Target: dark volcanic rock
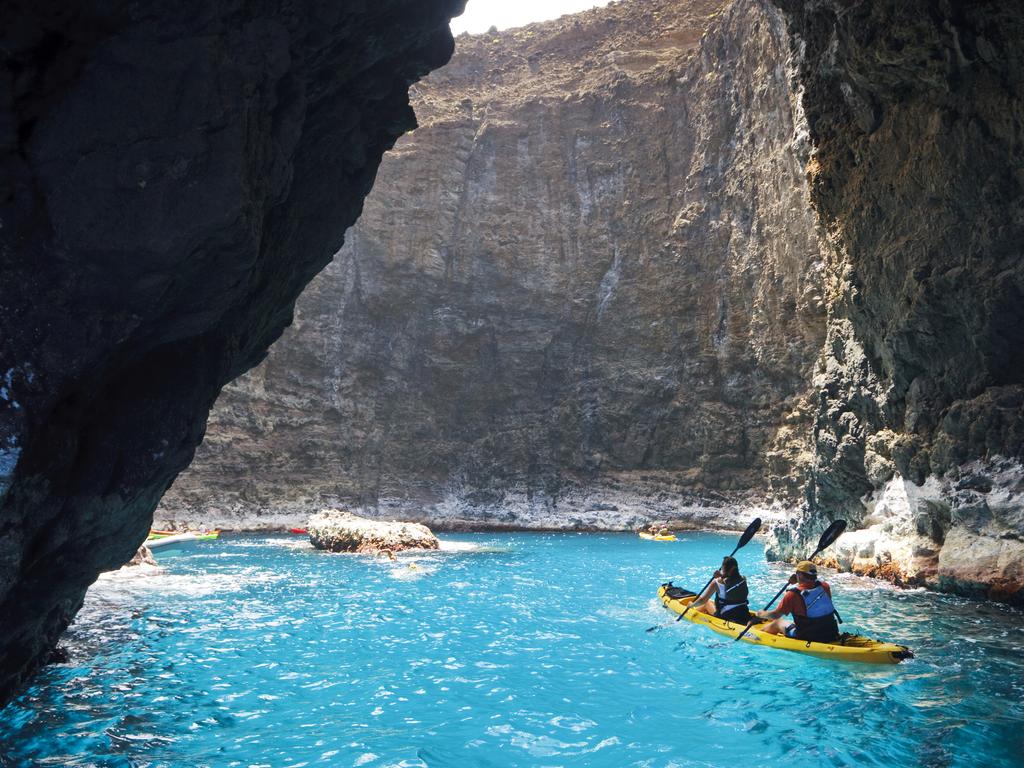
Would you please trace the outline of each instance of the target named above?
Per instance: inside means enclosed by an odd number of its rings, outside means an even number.
[[[1024,601],[1024,546],[1019,542],[1021,503],[1012,499],[1020,475],[1003,459],[1024,457],[1024,18],[1020,3],[862,2],[775,0],[787,17],[797,55],[805,108],[815,148],[810,174],[813,200],[833,245],[825,272],[829,310],[828,340],[814,384],[820,394],[815,422],[815,457],[805,517],[782,537],[780,552],[796,555],[815,539],[827,516],[886,526],[874,504],[901,483],[910,482],[904,497],[930,496],[933,515],[954,508],[952,528],[944,544],[921,545],[922,552],[942,548],[941,557],[900,563],[926,581],[947,586],[970,582],[978,592],[988,583],[998,598]],[[960,465],[977,460],[968,471],[995,474],[1010,486],[988,488],[991,505],[962,504],[955,490]],[[927,477],[941,480],[929,489]],[[993,505],[999,514],[982,513]]]
[[[132,3],[7,3],[4,8],[0,88],[0,588],[0,701],[6,700],[43,660],[81,604],[85,589],[99,572],[127,562],[145,536],[154,506],[199,443],[209,409],[223,384],[257,363],[288,323],[297,293],[334,254],[370,187],[381,155],[415,121],[407,100],[407,85],[448,59],[453,44],[446,24],[460,0],[380,0],[374,3],[297,2],[260,4],[185,0]]]
[[[381,514],[439,524],[533,525],[570,528],[629,527],[652,517],[696,524],[737,524],[736,499],[761,500],[772,486],[785,495],[800,491],[812,415],[801,396],[823,341],[822,255],[804,176],[809,144],[787,71],[788,44],[778,11],[761,2],[625,2],[560,20],[496,34],[460,37],[451,63],[415,88],[413,100],[421,126],[387,154],[361,219],[330,267],[312,283],[298,305],[296,322],[263,365],[223,391],[195,465],[177,480],[158,515],[161,519],[247,527],[296,521],[326,504],[358,505]]]

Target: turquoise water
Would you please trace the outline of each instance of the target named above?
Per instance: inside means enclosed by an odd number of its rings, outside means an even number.
[[[1017,611],[840,576],[831,580],[848,629],[911,645],[919,658],[895,667],[844,665],[729,641],[688,622],[674,623],[653,596],[661,580],[697,586],[734,543],[733,536],[688,534],[672,545],[626,535],[488,534],[444,537],[480,550],[405,556],[398,563],[312,551],[301,537],[239,535],[162,557],[163,574],[101,579],[67,638],[72,663],[49,668],[27,694],[0,713],[0,765],[119,766],[638,766],[1020,766],[1024,740],[1024,615]],[[759,603],[775,592],[783,572],[765,563],[755,542],[739,553]]]

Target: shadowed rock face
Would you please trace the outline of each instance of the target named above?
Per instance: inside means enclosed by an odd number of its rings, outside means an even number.
[[[44,659],[76,611],[96,574],[126,562],[143,540],[159,497],[190,460],[203,432],[206,416],[222,385],[258,362],[288,323],[299,291],[335,252],[370,188],[380,156],[415,121],[406,96],[409,83],[448,60],[453,45],[446,25],[459,0],[379,0],[373,3],[157,2],[7,4],[4,11],[0,89],[0,605],[0,702],[5,701]]]
[[[655,515],[698,524],[735,522],[731,499],[761,500],[771,487],[787,497],[797,492],[811,414],[800,399],[825,335],[821,252],[804,176],[810,146],[787,71],[788,45],[780,14],[766,3],[628,2],[502,34],[459,38],[452,62],[417,86],[412,98],[421,126],[387,154],[362,216],[338,256],[302,297],[294,326],[263,365],[224,390],[195,466],[177,480],[158,518],[247,527],[297,520],[327,504],[352,505],[436,524],[622,528]]]
[[[825,278],[829,315],[827,342],[813,382],[817,404],[814,428],[815,461],[808,490],[808,511],[779,535],[778,552],[795,556],[814,540],[828,517],[844,515],[874,532],[839,547],[839,561],[870,572],[887,568],[904,578],[1018,602],[1024,601],[1024,511],[1020,462],[1024,447],[1024,15],[1015,3],[777,2],[789,21],[815,154],[811,167],[812,198],[832,243]]]

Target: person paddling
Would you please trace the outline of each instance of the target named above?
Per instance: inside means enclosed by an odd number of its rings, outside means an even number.
[[[750,617],[748,609],[748,593],[746,580],[740,573],[737,560],[732,556],[724,557],[720,570],[716,571],[713,579],[703,593],[694,599],[691,610],[717,616],[726,621],[743,624],[749,621]],[[714,594],[714,602],[710,599]]]
[[[826,582],[818,579],[816,566],[811,561],[802,561],[795,567],[795,573],[789,578],[789,584],[795,585],[786,590],[783,600],[774,611],[754,611],[754,616],[771,620],[766,624],[757,626],[758,631],[769,634],[781,634],[797,639],[815,642],[833,642],[839,635],[836,611],[832,601],[831,589]],[[792,617],[792,621],[782,618],[788,615]]]

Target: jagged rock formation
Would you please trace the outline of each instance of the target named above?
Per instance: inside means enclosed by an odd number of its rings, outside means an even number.
[[[625,2],[557,21],[493,35],[460,38],[452,62],[416,87],[413,98],[421,127],[387,154],[362,216],[340,253],[300,299],[296,322],[263,365],[224,390],[196,464],[176,481],[159,514],[160,520],[248,527],[297,521],[325,504],[356,505],[385,515],[444,524],[622,528],[650,519],[746,526],[746,512],[733,501],[759,502],[771,488],[787,498],[800,489],[812,414],[803,401],[807,378],[824,341],[823,259],[804,175],[810,145],[787,69],[788,43],[779,13],[764,2]]]
[[[778,535],[777,552],[793,556],[808,546],[828,516],[844,515],[867,530],[841,541],[836,557],[849,568],[1024,603],[1024,471],[1024,258],[1024,14],[1016,3],[808,2],[777,0],[789,21],[815,153],[811,168],[812,196],[832,243],[823,282],[829,306],[828,338],[814,379],[814,460],[805,512]]]
[[[309,540],[315,548],[336,552],[375,553],[393,553],[410,549],[438,549],[440,545],[436,536],[425,525],[405,522],[389,522],[373,520],[340,510],[324,510],[308,519]]]
[[[381,154],[415,121],[407,101],[407,85],[448,59],[453,45],[447,23],[459,0],[383,0],[369,4],[310,1],[256,5],[227,2],[7,3],[0,33],[0,319],[0,702],[6,700],[49,653],[99,572],[125,563],[144,538],[159,497],[191,459],[220,386],[258,362],[289,321],[298,292],[335,252],[370,188]]]

